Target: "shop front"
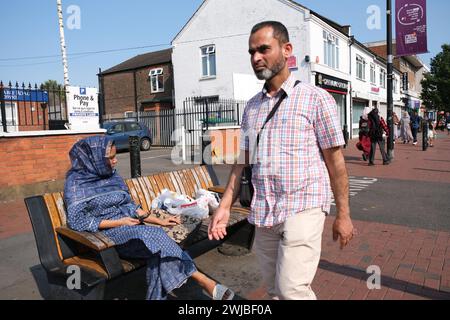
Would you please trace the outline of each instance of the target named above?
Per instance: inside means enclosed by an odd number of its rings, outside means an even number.
[[[337,107],[337,111],[340,125],[344,132],[348,138],[348,132],[347,109],[347,96],[349,88],[349,82],[345,80],[341,79],[328,75],[320,73],[316,73],[316,86],[320,87],[329,92],[333,97],[336,101]]]

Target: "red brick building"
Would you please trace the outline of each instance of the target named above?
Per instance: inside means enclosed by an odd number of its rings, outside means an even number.
[[[174,95],[174,87],[172,61],[171,59],[172,49],[168,49],[159,51],[143,54],[130,59],[98,74],[100,86],[104,96],[104,115],[123,116],[128,112],[147,111],[170,109],[174,107],[173,97]]]

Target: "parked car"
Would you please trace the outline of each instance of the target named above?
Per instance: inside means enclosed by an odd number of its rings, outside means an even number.
[[[148,151],[152,144],[152,135],[148,127],[142,123],[135,121],[113,121],[109,122],[103,122],[102,128],[107,129],[107,135],[113,138],[114,141],[118,150],[129,150],[129,136],[138,136],[140,139],[140,147],[142,151]]]

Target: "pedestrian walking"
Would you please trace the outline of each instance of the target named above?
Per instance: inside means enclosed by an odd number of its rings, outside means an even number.
[[[81,140],[74,145],[70,152],[70,157],[72,165],[66,176],[64,192],[64,199],[67,206],[67,221],[70,228],[80,232],[101,232],[115,243],[119,256],[125,259],[138,259],[147,260],[147,269],[146,278],[148,287],[147,294],[147,300],[165,300],[169,293],[183,285],[190,278],[197,282],[214,300],[229,300],[235,295],[231,290],[200,273],[188,253],[182,250],[174,240],[170,238],[160,226],[168,227],[180,224],[180,217],[172,217],[165,219],[160,219],[148,212],[144,212],[139,206],[133,202],[125,183],[114,169],[117,164],[116,149],[113,140],[103,136],[95,136]],[[144,221],[158,226],[143,225]]]
[[[372,108],[368,107],[367,106],[364,110],[359,122],[359,141],[356,145],[356,146],[359,150],[363,152],[362,157],[365,162],[369,159],[371,147],[371,142],[369,134],[369,123],[368,114],[371,112]]]
[[[408,113],[409,112],[404,111],[400,122],[401,131],[400,129],[400,135],[403,141],[403,144],[407,144],[413,141],[413,138],[411,128],[411,124],[410,117]]]
[[[434,147],[433,142],[436,137],[435,124],[435,122],[431,119],[429,119],[428,122],[428,143],[429,147]]]
[[[286,27],[279,22],[269,21],[254,25],[249,40],[249,50],[252,67],[258,79],[265,80],[264,88],[248,102],[243,115],[241,131],[241,159],[252,159],[252,178],[254,193],[248,220],[255,225],[255,250],[270,296],[274,299],[290,300],[317,299],[311,287],[317,270],[321,253],[321,242],[325,218],[330,211],[332,187],[336,201],[336,217],[333,227],[333,237],[335,241],[340,240],[341,249],[348,245],[354,232],[349,210],[349,182],[342,149],[345,143],[338,119],[336,102],[331,95],[322,89],[308,84],[297,84],[289,69],[287,61],[294,51]],[[230,209],[239,196],[240,181],[243,170],[250,162],[242,162],[233,167],[226,189],[219,207],[214,213],[208,230],[209,238],[219,240],[225,237],[227,223],[230,217]],[[278,102],[279,108],[269,117],[270,112]]]
[[[385,148],[385,140],[389,135],[389,129],[385,121],[379,114],[379,110],[376,108],[369,113],[369,122],[370,130],[369,134],[371,141],[371,149],[369,161],[369,166],[374,166],[375,155],[377,146],[378,144],[382,157],[383,161],[383,165],[390,165],[390,160],[387,155]]]
[[[393,115],[394,131],[394,144],[399,137],[400,133],[400,120],[397,114],[394,111]]]
[[[417,111],[414,111],[413,114],[410,119],[411,121],[411,127],[413,138],[413,145],[417,145],[418,142],[417,137],[420,127],[422,120],[423,119],[419,116]]]

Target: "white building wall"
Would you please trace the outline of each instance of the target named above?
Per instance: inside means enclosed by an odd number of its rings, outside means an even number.
[[[310,20],[310,38],[312,70],[314,72],[324,73],[339,78],[350,81],[351,80],[349,72],[349,56],[348,37],[333,28],[315,17]],[[323,32],[324,30],[331,33],[339,39],[339,50],[340,54],[339,63],[339,69],[335,69],[325,65]]]
[[[309,29],[310,31],[310,46],[311,50],[310,54],[311,58],[311,83],[315,83],[315,77],[316,73],[320,73],[332,76],[347,81],[351,82],[350,69],[349,49],[348,42],[349,40],[347,36],[333,28],[332,27],[315,16],[311,16]],[[325,64],[325,60],[323,30],[330,33],[339,39],[339,68],[332,68]],[[343,126],[346,119],[349,130],[351,121],[350,114],[350,95],[347,93],[346,101],[345,119],[340,119]],[[340,115],[341,118],[344,118]]]
[[[188,97],[218,95],[222,98],[234,98],[234,90],[233,75],[237,74],[253,76],[253,81],[257,81],[250,63],[250,57],[248,53],[248,41],[251,28],[256,24],[265,20],[276,20],[282,22],[288,29],[294,48],[294,55],[297,56],[298,70],[292,72],[301,80],[309,82],[309,69],[304,60],[305,54],[309,52],[308,25],[305,21],[306,11],[289,1],[279,0],[259,0],[258,2],[237,0],[209,0],[204,3],[184,29],[173,41],[173,56],[176,109],[183,108],[183,101]],[[217,77],[210,79],[201,79],[201,47],[212,44],[216,45],[216,59]],[[249,83],[248,87],[255,87]],[[237,77],[241,79],[246,77]]]
[[[356,44],[352,46],[352,73],[351,77],[352,81],[352,99],[366,102],[368,106],[377,106],[380,111],[380,115],[387,121],[387,75],[386,77],[386,88],[381,87],[380,80],[380,75],[381,69],[385,70],[387,74],[387,65],[375,58],[377,57],[366,52],[363,48]],[[399,72],[394,71],[394,76],[397,81],[397,93],[393,93],[394,107],[394,111],[400,118],[401,112],[401,77]],[[366,60],[365,80],[357,79],[357,65],[356,58],[358,54],[361,57]],[[352,129],[353,137],[356,138],[358,134],[360,111],[355,105],[352,109],[352,116],[353,122]],[[370,77],[370,65],[375,64],[375,83],[372,83]]]

